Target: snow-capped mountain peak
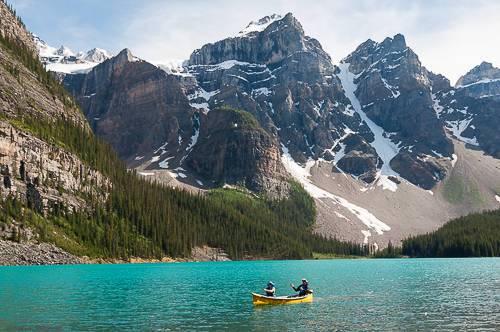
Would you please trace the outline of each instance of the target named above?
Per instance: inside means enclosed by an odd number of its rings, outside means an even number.
[[[266,16],[262,18],[257,21],[252,21],[242,30],[238,33],[238,36],[243,36],[249,34],[253,32],[260,32],[266,29],[269,25],[278,20],[282,19],[282,16],[278,14],[271,14],[273,15]]]
[[[37,35],[33,34],[32,36],[36,46],[39,52],[39,56],[41,57],[45,57],[52,56],[56,53],[57,49],[49,45],[43,40],[39,37]]]
[[[456,84],[455,88],[461,88],[470,85],[479,83],[483,83],[488,81],[500,79],[500,69],[494,67],[492,63],[487,62],[483,61],[481,64],[475,67],[461,77],[459,79]]]
[[[63,45],[58,48],[53,47],[47,44],[46,42],[36,35],[32,34],[32,37],[37,47],[40,59],[45,66],[47,70],[56,72],[69,73],[76,73],[85,72],[100,63],[112,57],[112,54],[105,50],[98,48],[94,48],[86,52],[80,51],[76,53],[66,46]]]
[[[81,58],[82,59],[86,61],[100,63],[112,57],[112,55],[107,51],[103,49],[99,48],[94,48],[85,53]]]
[[[62,45],[56,50],[55,54],[61,56],[74,56],[75,54],[72,50],[67,47],[63,45]]]

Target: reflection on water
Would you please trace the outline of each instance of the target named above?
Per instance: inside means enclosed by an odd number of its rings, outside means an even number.
[[[498,330],[500,310],[500,259],[415,259],[411,260],[342,260],[320,261],[277,261],[120,265],[93,265],[46,267],[0,267],[0,330],[226,330],[249,331],[344,331],[431,330]],[[274,280],[279,295],[291,294],[290,282],[298,284],[303,276],[308,278],[315,293],[314,302],[292,305],[253,307],[250,292],[261,290],[269,280]]]

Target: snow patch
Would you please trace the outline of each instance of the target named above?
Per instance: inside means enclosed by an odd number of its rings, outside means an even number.
[[[252,90],[252,95],[258,96],[262,94],[269,96],[272,92],[272,91],[265,87],[261,87],[263,88],[260,88]]]
[[[345,148],[347,146],[343,143],[339,143],[340,148],[341,147],[339,151],[335,153],[333,163],[336,166],[339,161],[345,156]]]
[[[336,211],[334,211],[335,215],[340,218],[343,219],[348,220],[346,221],[350,221],[350,219],[349,219],[340,213]]]
[[[63,73],[69,74],[86,73],[90,72],[91,69],[99,64],[100,63],[94,63],[87,62],[83,63],[47,63],[44,68],[48,71],[58,72]]]
[[[356,76],[349,71],[349,63],[340,63],[339,66],[340,72],[338,76],[341,82],[347,96],[355,110],[360,116],[362,120],[366,123],[374,135],[374,141],[369,144],[376,150],[383,163],[380,174],[385,175],[399,176],[399,174],[391,168],[390,161],[398,154],[400,149],[397,145],[384,135],[384,130],[370,119],[367,116],[362,109],[359,101],[355,94],[357,86],[354,82]]]
[[[281,20],[282,16],[277,14],[273,14],[269,16],[266,16],[257,21],[251,21],[244,29],[239,32],[237,36],[240,37],[245,36],[251,33],[264,31],[269,25],[276,21]]]
[[[151,176],[155,174],[156,173],[150,172],[139,172],[140,175],[145,176]]]
[[[367,210],[354,204],[343,198],[318,187],[310,181],[310,169],[316,162],[310,159],[303,168],[296,163],[289,153],[288,149],[282,144],[282,149],[283,153],[281,157],[282,163],[287,171],[304,186],[304,189],[313,197],[319,199],[323,198],[331,199],[334,203],[342,206],[348,210],[353,214],[364,224],[373,230],[378,234],[382,234],[386,231],[390,231],[391,228],[380,220]]]
[[[395,87],[389,84],[385,78],[381,77],[382,81],[384,85],[391,93],[393,97],[394,98],[395,98],[399,97],[400,93],[400,91]]]
[[[378,175],[377,186],[382,186],[382,189],[385,190],[389,190],[393,192],[396,192],[397,190],[397,184],[388,178],[388,176],[384,175],[380,175],[379,177]]]
[[[368,239],[371,235],[371,232],[368,230],[361,230],[362,235],[363,233],[364,238],[363,242],[364,244],[368,244]]]
[[[462,136],[462,133],[468,128],[470,123],[473,119],[472,117],[466,120],[446,121],[446,125],[448,129],[452,131],[452,133],[455,137],[461,141],[472,145],[477,146],[479,145],[477,141],[476,137],[472,138],[470,138]]]
[[[188,147],[186,147],[186,151],[191,151],[192,149],[196,144],[198,140],[200,131],[200,121],[199,116],[195,116],[197,117],[194,117],[195,127],[195,131],[191,137],[190,140]]]
[[[190,103],[190,106],[199,110],[202,110],[206,112],[209,112],[209,104],[205,102],[203,103]]]
[[[168,157],[159,163],[159,167],[164,169],[168,169],[169,166],[168,161],[174,158],[173,155],[172,157]]]
[[[487,79],[482,79],[478,81],[469,84],[463,85],[457,85],[456,88],[459,89],[475,85],[480,84],[485,84],[500,81],[500,78],[493,79],[485,78]]]
[[[440,153],[434,150],[431,150],[435,155],[441,158],[445,157]]]
[[[440,116],[444,109],[444,107],[440,105],[440,101],[435,94],[431,94],[431,98],[433,102],[433,108],[438,118],[440,118]]]

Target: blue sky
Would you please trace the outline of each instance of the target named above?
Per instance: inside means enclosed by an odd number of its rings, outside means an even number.
[[[251,21],[272,13],[285,14],[290,11],[300,20],[307,34],[319,40],[336,63],[349,54],[355,47],[368,38],[380,41],[397,33],[403,33],[409,46],[416,51],[424,65],[432,71],[444,74],[454,83],[459,76],[485,59],[500,67],[500,1],[478,0],[452,0],[430,1],[383,0],[379,1],[363,0],[351,1],[303,0],[257,0],[247,1],[213,0],[209,1],[193,0],[142,0],[10,0],[29,29],[53,46],[65,45],[76,51],[99,47],[115,53],[128,46],[135,55],[153,62],[166,62],[172,59],[186,59],[193,50],[203,45],[237,33]]]

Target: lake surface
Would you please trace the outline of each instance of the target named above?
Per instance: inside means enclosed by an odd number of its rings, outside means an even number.
[[[465,330],[498,331],[500,327],[500,259],[431,259],[280,261],[106,265],[0,267],[0,330],[74,331],[79,330],[141,330],[278,331],[380,331]],[[278,294],[290,294],[289,282],[299,283],[302,276],[308,278],[315,293],[314,303],[283,306],[252,307],[250,292],[261,290],[269,280],[275,281]]]

